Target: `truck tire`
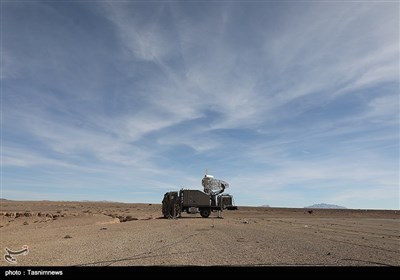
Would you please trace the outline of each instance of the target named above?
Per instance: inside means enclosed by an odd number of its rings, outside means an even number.
[[[210,214],[210,209],[204,208],[206,209],[201,209],[200,211],[200,215],[204,218],[208,218]]]

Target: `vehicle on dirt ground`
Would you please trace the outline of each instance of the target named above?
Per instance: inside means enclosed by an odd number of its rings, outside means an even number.
[[[219,218],[221,212],[226,209],[229,210],[237,210],[237,206],[234,205],[233,196],[229,194],[222,194],[229,185],[228,183],[222,180],[216,179],[213,176],[206,173],[202,180],[202,184],[204,191],[183,188],[179,191],[173,191],[165,193],[162,202],[162,213],[165,218],[179,218],[183,212],[190,214],[200,213],[203,218],[208,218],[211,213],[217,211]]]

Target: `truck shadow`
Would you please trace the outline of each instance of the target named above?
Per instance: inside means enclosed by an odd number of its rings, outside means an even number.
[[[171,218],[168,220],[172,220],[187,219],[225,219],[222,217],[211,217],[211,216],[207,218],[205,218],[198,216],[199,217],[195,216],[180,216],[182,217],[175,218]],[[169,219],[162,216],[158,217],[154,219],[163,219],[167,220]]]

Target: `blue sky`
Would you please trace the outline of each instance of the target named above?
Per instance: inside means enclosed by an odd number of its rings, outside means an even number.
[[[213,176],[231,183],[226,192],[233,194],[237,205],[268,205],[276,207],[302,207],[316,203],[329,203],[364,209],[399,209],[399,2],[339,1],[252,1],[146,1],[1,1],[1,35],[2,197],[9,199],[31,200],[102,200],[160,203],[165,192],[183,187],[200,189],[206,167]]]

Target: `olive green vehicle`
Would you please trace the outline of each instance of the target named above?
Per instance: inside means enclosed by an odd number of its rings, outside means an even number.
[[[206,174],[202,180],[202,184],[204,188],[204,192],[199,190],[183,189],[179,191],[173,191],[165,193],[162,203],[162,213],[165,218],[176,218],[181,217],[181,213],[185,212],[189,214],[194,214],[199,213],[203,218],[207,218],[213,212],[218,211],[218,217],[220,217],[220,213],[225,209],[230,210],[237,210],[237,208],[233,202],[233,196],[229,194],[222,194],[229,185],[227,182],[213,178],[213,176]]]

